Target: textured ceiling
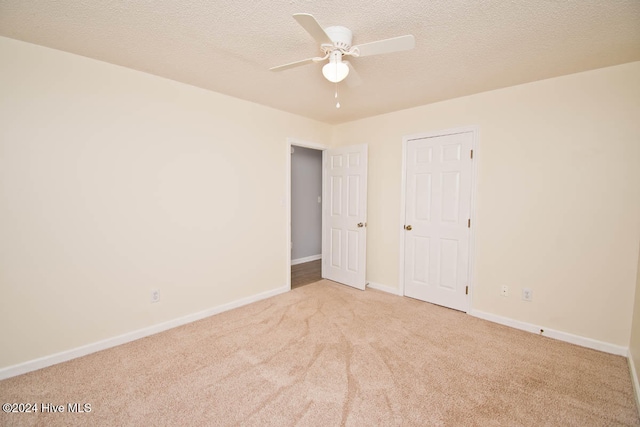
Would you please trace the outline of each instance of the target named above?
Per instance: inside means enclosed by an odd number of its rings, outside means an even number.
[[[640,60],[640,0],[371,0],[337,1],[288,0],[284,1],[256,0],[221,1],[217,0],[0,0],[0,35],[74,53],[168,78],[330,123],[338,123],[470,94],[581,71]],[[357,87],[338,84],[342,108],[335,109],[334,86],[322,77],[320,64],[313,64],[276,73],[269,71],[270,67],[315,56],[320,53],[315,41],[292,19],[292,13],[312,13],[322,26],[343,25],[354,31],[354,45],[407,34],[416,36],[416,48],[410,51],[351,60],[363,82]]]

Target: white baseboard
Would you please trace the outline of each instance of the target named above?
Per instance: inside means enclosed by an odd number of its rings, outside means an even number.
[[[396,295],[400,295],[398,289],[381,284],[373,282],[368,282],[366,286],[372,289],[374,289],[382,291]]]
[[[0,369],[0,380],[23,374],[90,354],[142,338],[180,326],[226,311],[239,307],[289,291],[288,286],[284,286],[224,304],[202,311],[161,323],[103,340],[68,350]]]
[[[314,255],[302,258],[294,259],[296,260],[291,260],[291,266],[312,261],[318,260],[322,258],[322,254],[317,254],[319,255]]]
[[[467,314],[486,320],[533,333],[540,334],[540,329],[544,330],[542,335],[584,347],[593,349],[616,355],[628,356],[628,348],[568,333],[552,329],[542,326],[532,324],[476,310],[472,310]]]
[[[638,377],[637,372],[632,354],[630,348],[627,355],[628,365],[629,363],[630,373],[632,378],[632,382],[634,393],[636,403],[636,407],[640,410],[640,384],[638,381]]]

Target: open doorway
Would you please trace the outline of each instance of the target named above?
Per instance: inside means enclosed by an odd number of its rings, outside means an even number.
[[[291,290],[321,280],[322,239],[322,150],[298,145],[291,145],[290,193],[291,199],[290,207],[291,251],[291,268],[290,272]]]
[[[282,199],[282,205],[285,210],[286,220],[286,286],[291,290],[291,275],[292,259],[296,265],[315,260],[308,257],[321,258],[321,278],[330,280],[362,290],[366,287],[367,176],[368,144],[359,144],[330,149],[323,145],[287,138],[286,165],[286,197]],[[309,196],[320,213],[319,223],[321,232],[320,252],[297,253],[292,257],[294,243],[292,239],[292,180],[299,182],[299,178],[292,178],[292,150],[294,154],[297,147],[310,149],[322,154],[320,181],[321,194],[311,192]]]

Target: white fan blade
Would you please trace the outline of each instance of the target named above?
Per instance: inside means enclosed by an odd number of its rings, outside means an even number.
[[[357,56],[360,57],[367,56],[390,53],[398,51],[403,51],[413,49],[415,46],[415,39],[413,35],[406,35],[393,38],[367,43],[355,46],[359,52]]]
[[[294,18],[319,44],[326,44],[333,45],[333,42],[313,16],[310,14],[302,13],[292,15]]]
[[[344,60],[342,61],[347,64],[349,68],[349,73],[346,79],[345,78],[345,83],[350,87],[356,87],[362,84],[362,80],[358,73],[356,71],[352,64],[348,61]]]
[[[282,71],[287,69],[296,67],[308,64],[314,62],[314,58],[310,58],[286,64],[270,68],[271,71]]]

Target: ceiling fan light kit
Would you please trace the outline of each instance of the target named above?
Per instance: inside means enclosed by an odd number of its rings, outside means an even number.
[[[413,35],[408,35],[352,46],[352,32],[348,28],[340,26],[334,26],[323,29],[312,15],[303,13],[293,15],[294,19],[318,42],[324,55],[320,57],[310,58],[271,68],[272,71],[279,71],[311,63],[324,61],[329,59],[328,63],[323,66],[322,73],[327,80],[333,83],[337,83],[345,79],[349,75],[350,65],[342,58],[346,56],[361,57],[413,49],[415,45],[415,39]]]
[[[333,83],[337,83],[345,79],[349,73],[349,68],[347,64],[342,61],[342,56],[339,50],[334,50],[330,55],[330,62],[324,65],[322,69],[322,73],[327,80]]]

